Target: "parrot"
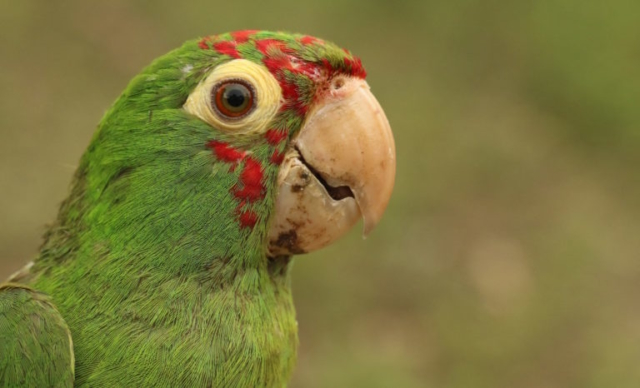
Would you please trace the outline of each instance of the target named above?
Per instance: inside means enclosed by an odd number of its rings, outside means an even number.
[[[388,119],[368,85],[362,61],[346,49],[310,35],[245,29],[192,40],[154,61],[135,76],[104,115],[81,159],[55,221],[46,228],[41,248],[33,261],[0,285],[0,387],[286,387],[295,365],[298,344],[297,323],[291,288],[292,256],[318,250],[336,241],[362,220],[365,236],[378,224],[389,202],[396,177],[395,143]]]

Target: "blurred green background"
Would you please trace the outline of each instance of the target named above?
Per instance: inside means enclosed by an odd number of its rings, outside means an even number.
[[[100,118],[133,76],[154,58],[194,37],[249,28],[298,31],[332,40],[361,56],[369,72],[369,82],[387,114],[395,133],[399,158],[396,190],[382,223],[365,242],[358,230],[326,250],[298,258],[293,278],[301,339],[300,356],[292,387],[522,387],[640,387],[640,378],[640,88],[640,1],[539,0],[535,2],[502,0],[340,1],[93,1],[4,0],[0,6],[0,278],[4,278],[35,256],[45,224],[55,216],[76,164]]]

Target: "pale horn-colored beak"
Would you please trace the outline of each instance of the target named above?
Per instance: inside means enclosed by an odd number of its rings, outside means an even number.
[[[330,90],[315,104],[298,136],[292,142],[292,147],[287,153],[278,177],[279,189],[274,217],[269,233],[269,254],[274,255],[294,254],[312,251],[328,245],[342,236],[362,217],[364,221],[364,236],[368,234],[380,220],[390,198],[395,178],[395,146],[390,126],[385,114],[364,80],[345,77],[339,77],[333,80]]]

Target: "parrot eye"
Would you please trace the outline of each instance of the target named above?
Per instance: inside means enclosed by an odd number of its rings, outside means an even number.
[[[206,78],[202,80],[189,95],[183,106],[185,111],[209,124],[214,129],[236,134],[261,134],[267,131],[269,125],[278,112],[281,106],[282,96],[281,88],[278,81],[265,66],[243,59],[236,59],[216,66]]]
[[[245,116],[253,110],[255,106],[255,94],[252,86],[244,81],[235,79],[221,82],[214,86],[211,93],[211,100],[213,109],[222,117],[228,119],[239,119]]]

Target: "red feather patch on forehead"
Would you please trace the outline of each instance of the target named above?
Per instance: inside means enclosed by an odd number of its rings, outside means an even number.
[[[306,35],[299,39],[300,42],[305,45],[315,44],[319,44],[320,45],[324,44],[324,41],[315,37]]]
[[[294,50],[288,46],[285,42],[270,38],[265,39],[257,40],[256,39],[255,44],[256,48],[263,54],[266,56],[273,54],[278,55],[278,50],[282,53],[293,54]]]
[[[259,32],[259,30],[244,30],[242,31],[238,31],[231,33],[231,35],[236,42],[240,44],[243,43],[247,42],[252,36]]]
[[[238,45],[242,44],[246,54],[246,45],[254,47],[258,56],[262,55],[262,62],[278,81],[281,87],[284,101],[283,110],[292,109],[299,115],[305,115],[309,107],[309,99],[303,99],[299,84],[294,81],[296,76],[305,77],[319,85],[327,82],[338,73],[362,79],[366,78],[366,72],[359,58],[355,57],[347,50],[341,49],[320,39],[310,36],[297,36],[293,42],[291,37],[283,35],[280,40],[277,34],[263,32],[255,30],[245,30],[231,33],[227,35],[207,37],[199,41],[199,47],[206,50],[210,49],[233,58],[242,58],[242,54],[238,50]],[[308,57],[313,58],[313,46],[318,46],[322,53],[330,53],[330,59],[319,56],[314,60]]]
[[[233,32],[227,35],[215,35],[202,38],[198,45],[202,49],[211,49],[234,58],[241,58],[241,54],[237,50],[238,45],[250,42],[264,56],[263,62],[271,64],[270,69],[277,70],[287,70],[296,72],[313,74],[312,69],[326,71],[330,75],[340,73],[360,78],[366,78],[366,72],[359,58],[352,55],[350,51],[342,48],[343,56],[337,60],[342,63],[336,67],[332,66],[328,60],[320,58],[316,61],[304,61],[296,52],[299,47],[292,47],[287,40],[278,39],[277,34],[267,34],[258,30],[242,30]],[[295,38],[303,47],[314,46],[329,46],[336,47],[316,37],[305,35]]]
[[[240,55],[237,50],[237,43],[232,41],[224,41],[220,42],[213,43],[213,49],[221,54],[228,55],[234,58],[239,59]]]

